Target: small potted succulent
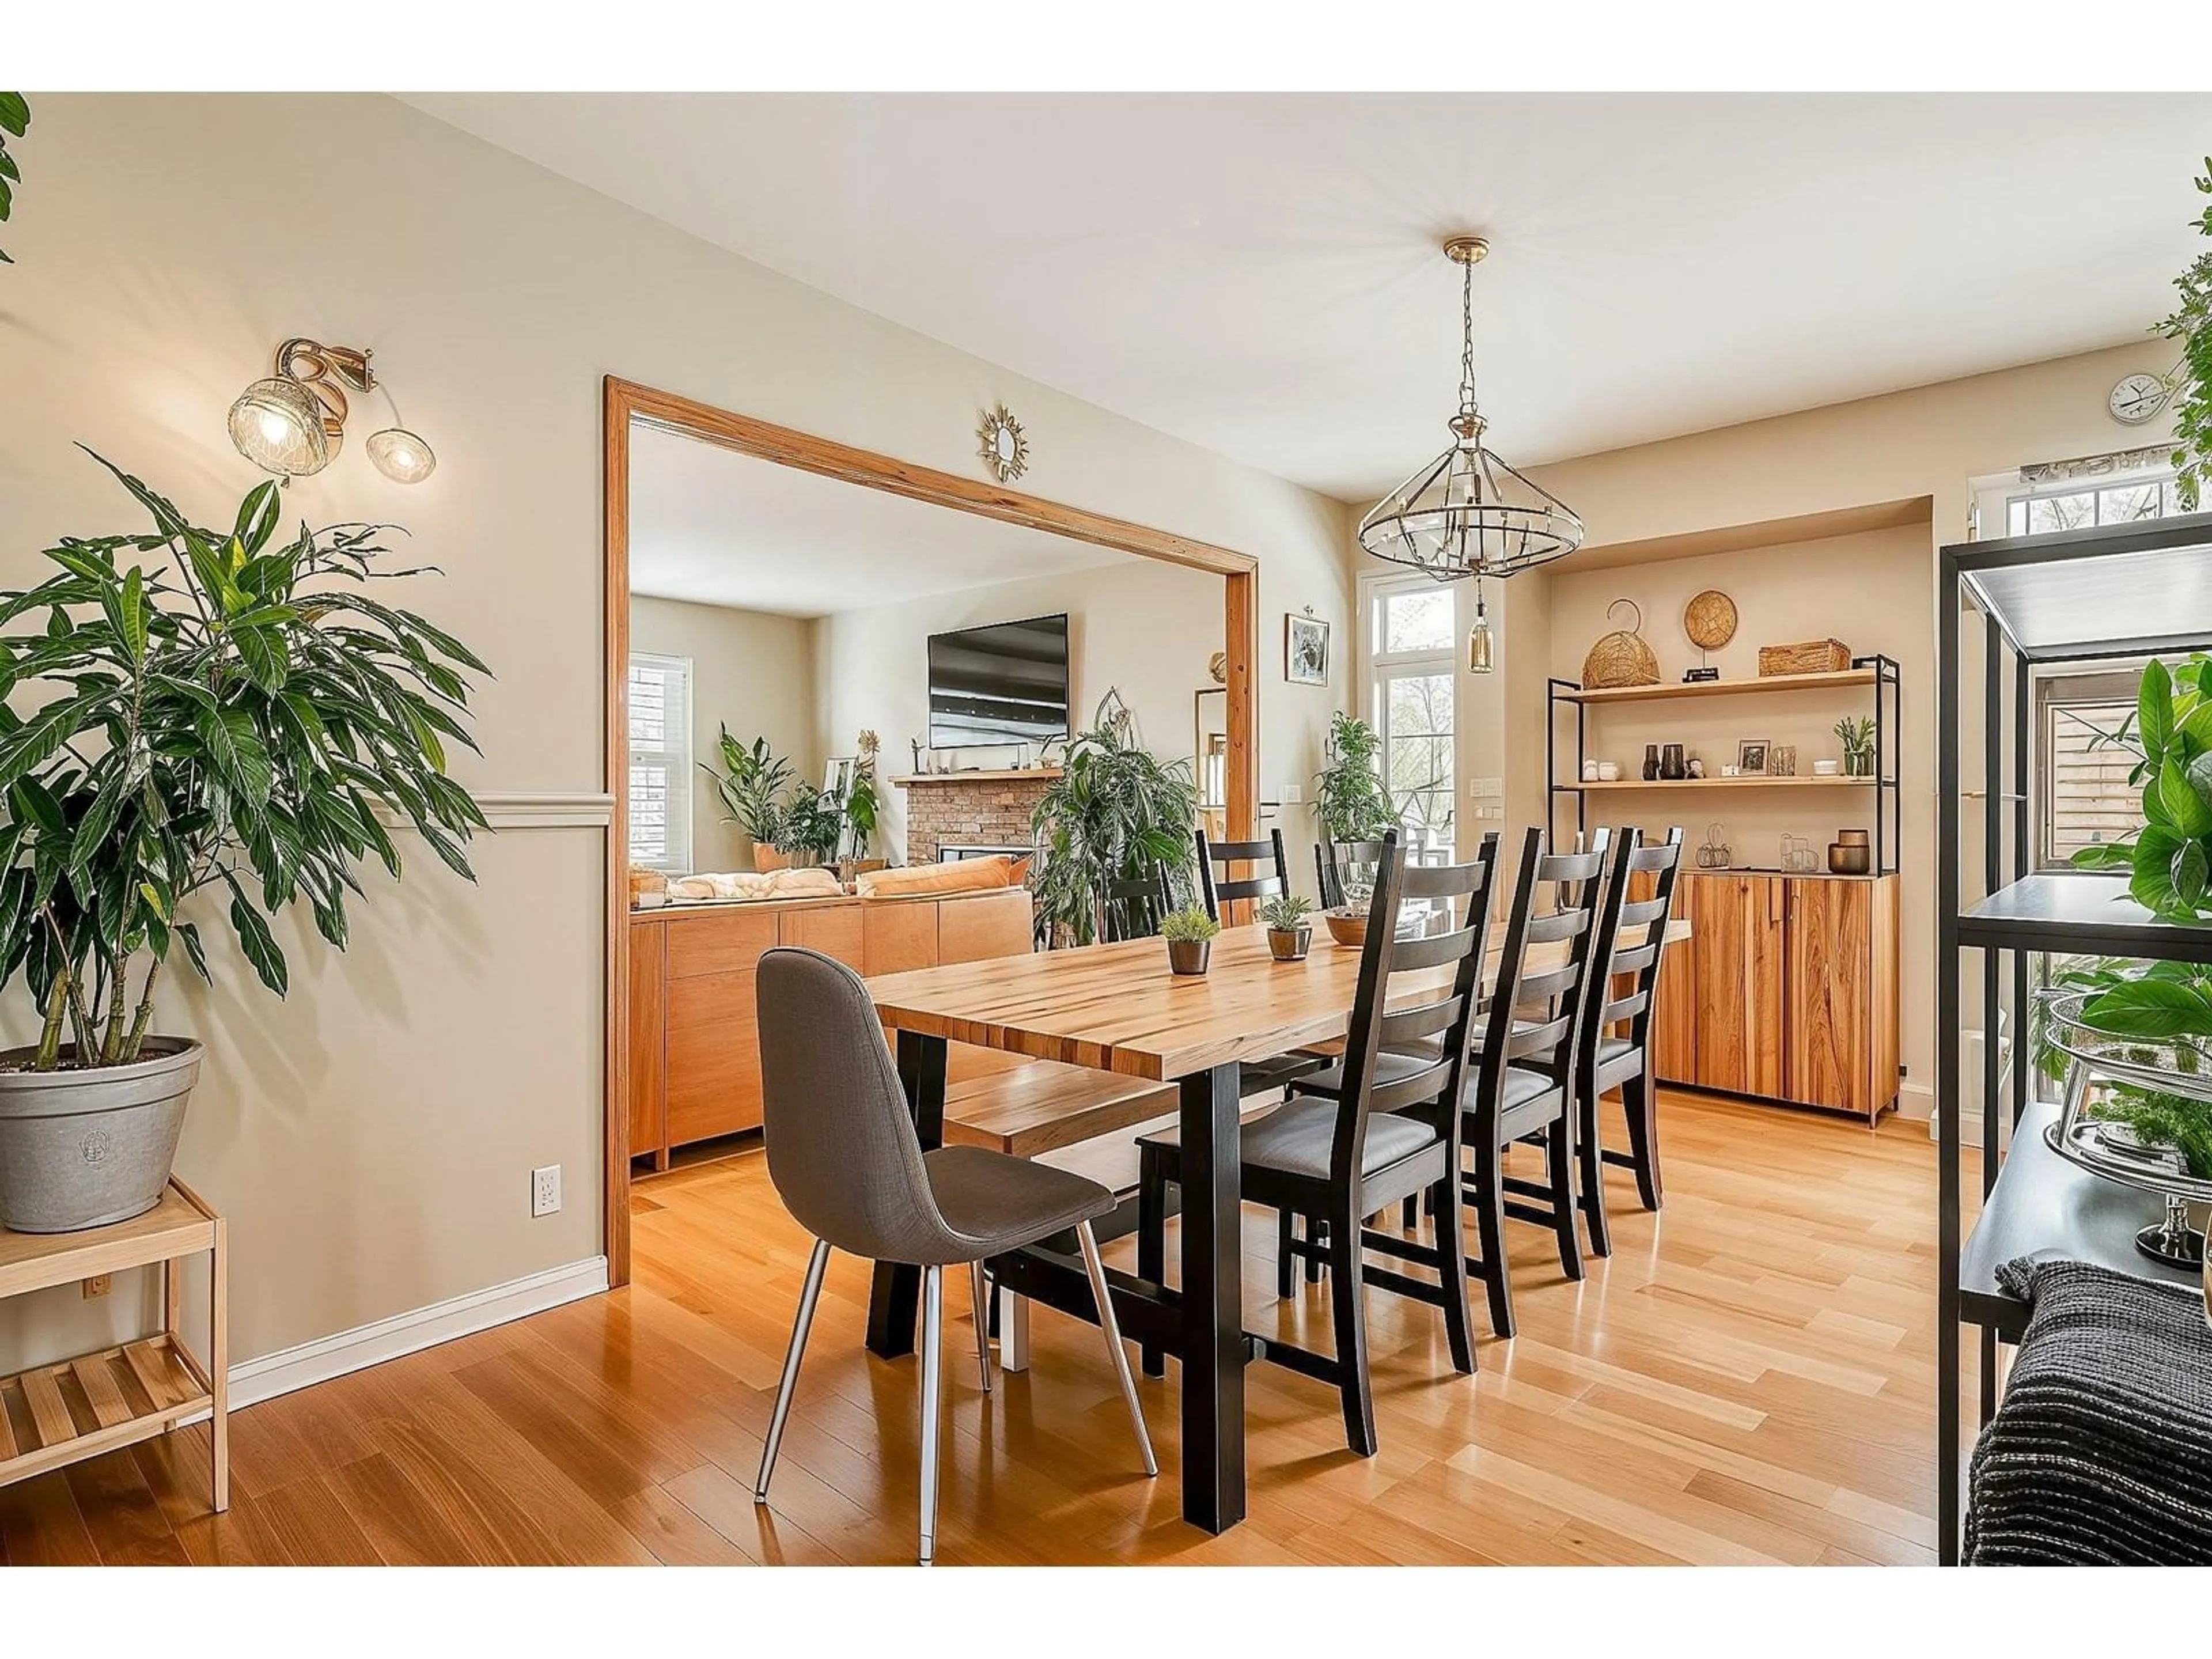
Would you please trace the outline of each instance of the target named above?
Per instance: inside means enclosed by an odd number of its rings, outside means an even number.
[[[1314,908],[1311,902],[1299,896],[1285,894],[1269,899],[1261,907],[1261,918],[1266,927],[1271,955],[1279,962],[1297,962],[1305,959],[1311,945],[1312,927],[1309,918]]]
[[[1211,942],[1220,931],[1220,924],[1195,905],[1169,914],[1161,923],[1161,936],[1166,941],[1171,972],[1180,975],[1203,975],[1208,969]]]
[[[1875,770],[1875,721],[1872,717],[1845,717],[1837,722],[1833,729],[1842,746],[1844,775],[1855,777],[1872,776]]]

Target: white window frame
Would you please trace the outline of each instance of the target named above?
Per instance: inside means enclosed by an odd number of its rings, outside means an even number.
[[[1443,587],[1454,619],[1443,647],[1418,651],[1387,652],[1382,647],[1387,599],[1399,593],[1434,590],[1442,586],[1428,577],[1418,574],[1406,577],[1369,577],[1361,579],[1361,658],[1369,719],[1382,740],[1382,776],[1389,780],[1391,737],[1388,714],[1389,683],[1396,679],[1444,675],[1452,685],[1451,730],[1448,737],[1449,775],[1443,793],[1449,811],[1449,825],[1437,847],[1423,848],[1449,853],[1458,831],[1459,708],[1458,601],[1455,589]]]
[[[635,775],[640,766],[659,759],[665,768],[665,805],[666,817],[664,852],[659,858],[641,857],[637,854],[634,822],[623,825],[627,857],[631,866],[678,875],[690,872],[692,854],[691,775],[693,766],[693,659],[688,657],[633,650],[627,672],[633,677],[641,669],[659,673],[680,688],[681,704],[671,723],[672,741],[656,749],[641,747],[633,725],[628,740],[628,764],[630,775],[629,806],[634,812],[639,798]]]
[[[1987,540],[2009,537],[2012,506],[2037,499],[2085,494],[2153,484],[2160,486],[2160,511],[2155,517],[2165,518],[2180,511],[2173,488],[2176,473],[2171,464],[2158,462],[2105,472],[2085,472],[2075,477],[2048,479],[2032,484],[2024,483],[2017,471],[1972,480],[1975,539]]]

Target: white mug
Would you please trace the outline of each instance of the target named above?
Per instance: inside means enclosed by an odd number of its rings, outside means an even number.
[[[1617,781],[1621,775],[1618,763],[1608,761],[1597,763],[1597,776],[1600,781],[1607,782]]]

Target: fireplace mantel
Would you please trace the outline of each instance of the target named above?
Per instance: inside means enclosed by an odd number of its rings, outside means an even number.
[[[1036,767],[1018,769],[980,769],[897,776],[890,780],[893,784],[903,787],[927,787],[973,782],[1036,780],[1048,781],[1062,777],[1063,769],[1056,767]]]

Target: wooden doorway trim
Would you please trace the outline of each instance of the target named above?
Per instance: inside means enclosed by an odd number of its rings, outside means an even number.
[[[1257,560],[1245,553],[914,464],[756,419],[610,375],[603,386],[603,496],[605,788],[614,805],[607,843],[605,910],[605,1243],[611,1287],[627,1284],[630,1276],[628,954],[629,902],[627,858],[627,672],[629,647],[629,434],[641,421],[750,456],[873,489],[1220,575],[1224,580],[1228,727],[1227,814],[1233,837],[1256,834],[1259,800],[1255,680],[1258,645]]]

